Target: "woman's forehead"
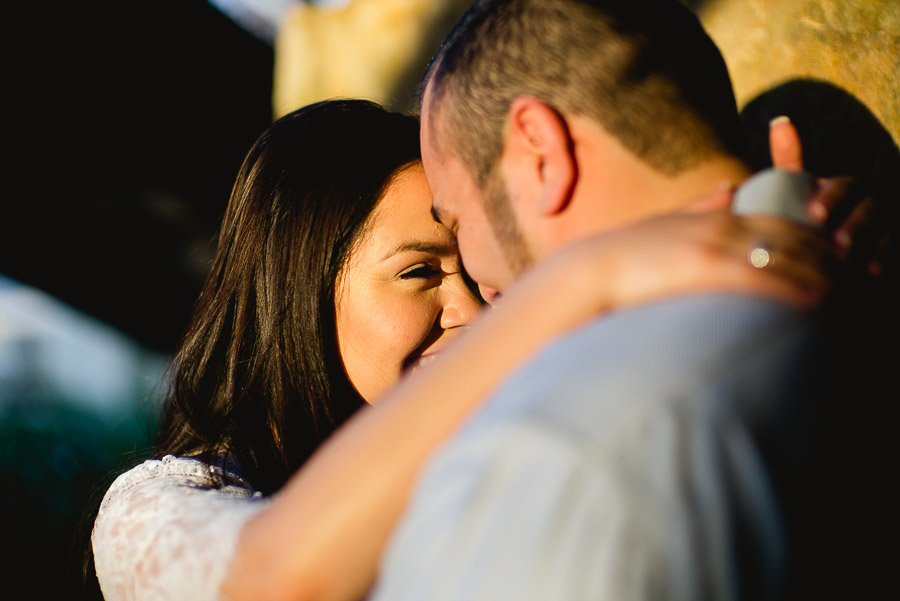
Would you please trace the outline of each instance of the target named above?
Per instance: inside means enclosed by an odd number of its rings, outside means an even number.
[[[371,242],[381,248],[382,252],[408,250],[431,246],[442,249],[451,247],[455,250],[455,241],[451,233],[434,219],[431,210],[431,193],[420,163],[400,173],[393,179],[375,208],[368,234]]]

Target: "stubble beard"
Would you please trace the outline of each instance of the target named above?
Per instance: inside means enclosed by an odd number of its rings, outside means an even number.
[[[485,204],[485,213],[491,225],[495,237],[499,243],[508,267],[513,275],[517,278],[529,267],[535,262],[533,258],[513,212],[509,198],[502,179],[496,173],[490,177],[484,192]]]

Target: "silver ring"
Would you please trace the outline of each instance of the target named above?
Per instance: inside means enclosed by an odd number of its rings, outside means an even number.
[[[761,269],[765,268],[771,265],[773,260],[773,252],[770,246],[766,243],[758,243],[752,247],[748,255],[748,260],[751,265],[756,268]]]

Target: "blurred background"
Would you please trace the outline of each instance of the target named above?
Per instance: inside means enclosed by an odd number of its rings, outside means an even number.
[[[86,2],[17,3],[7,6],[5,20],[16,42],[8,49],[4,136],[9,146],[4,172],[7,191],[0,210],[0,514],[0,567],[8,598],[63,599],[102,599],[94,578],[79,586],[82,515],[94,490],[108,484],[108,476],[146,455],[152,433],[157,391],[168,360],[188,316],[211,256],[214,233],[243,153],[270,120],[273,49],[205,0],[160,0],[143,4],[90,0]]]
[[[0,566],[7,589],[37,599],[101,599],[95,581],[79,585],[83,512],[94,492],[102,492],[112,475],[146,456],[167,363],[179,340],[211,259],[217,227],[243,154],[271,120],[305,104],[334,96],[366,96],[403,112],[415,106],[414,90],[433,51],[469,0],[158,0],[149,4],[90,0],[79,3],[15,3],[5,8],[9,30],[4,130],[9,149],[4,168],[6,192],[0,213]],[[689,2],[724,51],[742,107],[783,83],[806,78],[824,81],[857,103],[887,152],[895,154],[900,132],[900,61],[900,4],[894,0],[697,0]],[[801,122],[805,105],[756,103],[749,123],[762,129],[773,111],[795,110]]]

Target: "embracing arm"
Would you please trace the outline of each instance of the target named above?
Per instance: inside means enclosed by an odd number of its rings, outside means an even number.
[[[815,270],[785,262],[781,273],[750,268],[744,256],[755,231],[746,226],[750,221],[719,212],[666,216],[575,244],[540,263],[505,293],[496,308],[486,311],[433,363],[410,374],[374,407],[365,407],[324,444],[272,500],[268,507],[245,526],[222,590],[232,600],[361,599],[374,581],[379,555],[407,501],[417,474],[429,455],[486,398],[500,379],[552,338],[605,311],[693,289],[752,291],[804,303],[803,289],[821,283]],[[761,224],[771,235],[794,239],[796,229],[779,222]],[[798,252],[809,247],[806,240],[797,244]]]
[[[231,601],[362,599],[374,580],[380,554],[407,501],[420,468],[435,449],[478,407],[505,375],[555,337],[604,312],[689,291],[730,290],[762,294],[796,304],[814,303],[824,284],[820,265],[824,242],[816,233],[768,218],[736,218],[721,210],[728,206],[730,191],[724,189],[695,205],[701,213],[669,215],[579,242],[543,261],[505,292],[497,307],[486,312],[433,363],[409,375],[374,407],[365,407],[328,440],[243,531],[222,591]],[[785,258],[764,270],[752,269],[746,260],[747,250],[760,235],[777,242]]]

